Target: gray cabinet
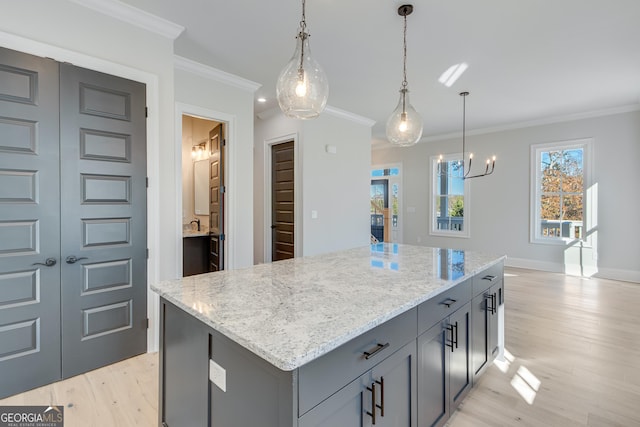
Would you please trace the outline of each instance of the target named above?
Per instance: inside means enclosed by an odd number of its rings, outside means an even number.
[[[460,403],[471,387],[471,373],[469,359],[471,348],[470,332],[471,312],[471,306],[469,301],[446,318],[423,333],[417,338],[418,412],[418,421],[420,426],[440,426],[445,424],[451,414]]]
[[[479,375],[499,351],[498,333],[501,326],[494,307],[503,304],[502,264],[498,264],[442,292],[419,305],[381,324],[314,360],[291,371],[282,371],[164,299],[161,300],[160,395],[160,425],[171,427],[209,426],[226,427],[257,425],[264,427],[318,427],[443,426],[471,388],[474,374]]]
[[[194,318],[171,304],[161,303],[161,317],[162,333],[160,337],[160,425],[169,427],[206,426],[208,422],[208,379],[206,374],[208,370],[208,336],[205,326]]]
[[[499,353],[499,342],[498,338],[499,328],[499,308],[504,304],[504,284],[502,263],[480,273],[474,277],[474,296],[472,302],[472,336],[473,348],[471,360],[474,380],[479,377]]]
[[[302,416],[298,423],[298,427],[335,427],[402,426],[416,425],[416,389],[415,374],[416,369],[415,348],[415,341],[412,341],[337,392]]]
[[[209,271],[209,235],[201,236],[183,237],[183,277],[210,272]]]

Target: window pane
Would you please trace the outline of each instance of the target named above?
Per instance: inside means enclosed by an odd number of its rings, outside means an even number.
[[[463,195],[464,193],[464,181],[462,177],[451,177],[449,180],[448,194],[453,195]]]
[[[464,216],[463,211],[464,205],[464,201],[462,196],[451,196],[448,201],[449,227],[450,230],[463,231],[463,218]]]
[[[583,195],[568,195],[563,197],[563,220],[576,221],[583,222]]]
[[[541,191],[546,193],[551,192],[559,192],[561,187],[562,152],[557,151],[552,152],[543,152],[541,156]]]
[[[547,196],[543,195],[541,198],[540,217],[541,220],[560,220],[560,196]]]

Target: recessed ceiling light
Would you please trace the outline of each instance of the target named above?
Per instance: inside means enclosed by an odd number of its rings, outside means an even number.
[[[266,98],[262,97],[258,97],[260,98],[257,98],[257,101],[261,103],[262,103],[266,102]]]
[[[463,63],[453,65],[446,70],[439,78],[439,82],[443,84],[447,87],[451,87],[460,76],[465,72],[468,67],[467,63],[463,62]]]

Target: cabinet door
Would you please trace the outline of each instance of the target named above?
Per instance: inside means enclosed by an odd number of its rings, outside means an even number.
[[[372,381],[371,372],[369,371],[349,384],[314,408],[307,412],[304,416],[299,419],[298,427],[362,427],[371,425],[370,416],[366,414],[366,411],[370,411],[371,391],[367,390]]]
[[[448,392],[448,354],[449,348],[445,346],[446,331],[440,323],[418,336],[417,345],[417,376],[417,387],[418,425],[423,427],[440,426],[444,424],[449,417]]]
[[[471,315],[472,323],[472,367],[474,380],[479,377],[499,353],[499,306],[503,304],[504,300],[503,289],[504,291],[504,282],[501,280],[482,293],[476,296],[472,301]]]
[[[491,305],[491,289],[487,290],[473,298],[471,308],[472,314],[472,343],[473,347],[472,354],[472,366],[474,379],[480,375],[489,362],[490,349],[489,336],[489,329],[491,322],[491,311],[488,309]]]
[[[453,345],[447,348],[449,351],[449,389],[450,409],[451,413],[458,405],[471,387],[470,350],[470,303],[468,303],[451,315],[448,321],[450,328],[446,331],[450,334],[449,343]]]
[[[414,340],[380,363],[372,369],[372,380],[376,387],[376,405],[380,405],[376,409],[376,426],[409,426],[416,425],[417,408],[416,403],[416,383],[415,379],[416,373],[416,344]],[[373,416],[367,416],[371,422]]]
[[[504,295],[503,297],[504,282],[501,281],[490,288],[490,293],[493,298],[491,302],[488,301],[491,305],[492,310],[488,310],[487,320],[488,326],[488,360],[489,362],[493,361],[499,352],[499,342],[498,338],[499,324],[499,306],[503,304]]]

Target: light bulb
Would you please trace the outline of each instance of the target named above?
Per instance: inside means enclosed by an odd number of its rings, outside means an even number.
[[[406,132],[408,127],[407,118],[407,114],[408,113],[404,112],[401,114],[401,118],[400,123],[398,128],[400,132]]]
[[[296,96],[301,97],[302,97],[306,96],[307,90],[306,83],[304,77],[304,70],[301,70],[297,84],[296,88],[295,89]]]

